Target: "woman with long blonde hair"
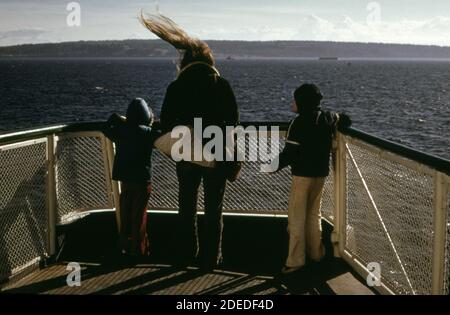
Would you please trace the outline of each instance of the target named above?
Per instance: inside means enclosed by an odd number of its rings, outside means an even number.
[[[202,62],[211,66],[214,67],[215,63],[211,49],[206,42],[190,36],[173,21],[169,18],[162,15],[145,15],[141,10],[140,21],[144,27],[163,40],[170,44],[177,49],[180,54],[179,70],[181,70],[190,64],[196,62]]]
[[[238,108],[234,94],[228,81],[221,76],[216,68],[213,54],[207,43],[190,36],[174,22],[170,19],[161,15],[145,15],[141,12],[140,21],[149,30],[163,40],[169,43],[179,51],[180,56],[178,77],[168,87],[161,110],[160,120],[162,129],[167,132],[180,125],[193,126],[195,118],[201,118],[203,128],[213,125],[222,127],[238,125],[239,116]],[[214,269],[222,260],[222,250],[221,245],[223,224],[222,213],[223,201],[228,176],[222,167],[209,168],[182,161],[177,163],[177,173],[179,185],[179,214],[180,228],[177,234],[179,249],[176,254],[178,265],[186,266],[198,259],[201,267],[206,271]],[[198,189],[203,179],[205,208],[204,235],[198,239],[197,220],[197,209]]]

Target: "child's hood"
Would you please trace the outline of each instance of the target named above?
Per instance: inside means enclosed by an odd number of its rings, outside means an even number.
[[[127,122],[133,125],[140,125],[149,126],[151,122],[152,118],[152,113],[144,99],[138,98],[137,98],[132,101],[128,107],[127,112]]]

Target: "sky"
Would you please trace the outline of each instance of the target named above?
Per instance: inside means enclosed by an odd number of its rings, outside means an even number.
[[[193,35],[202,39],[231,40],[314,40],[329,41],[424,44],[450,46],[450,0],[325,0],[158,0],[80,0],[76,1],[58,0],[0,0],[0,46],[23,44],[89,40],[147,39],[156,38],[139,24],[137,17],[141,8],[150,13],[161,13],[171,18]]]

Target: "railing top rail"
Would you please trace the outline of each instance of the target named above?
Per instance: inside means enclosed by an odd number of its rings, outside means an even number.
[[[16,132],[10,133],[0,134],[0,145],[9,143],[13,142],[29,140],[34,138],[45,137],[52,134],[59,133],[70,132],[93,131],[100,131],[103,127],[105,123],[103,122],[87,122],[85,123],[76,123],[61,125],[55,125],[32,129],[21,130]]]
[[[403,157],[425,165],[443,173],[450,175],[450,161],[443,158],[428,154],[394,142],[375,136],[354,128],[347,128],[347,129],[340,131],[344,134],[353,137],[380,148],[391,152]]]
[[[348,128],[340,131],[344,134],[363,141],[367,143],[427,166],[450,176],[450,161],[446,159],[416,150],[411,148],[373,135],[354,128]],[[49,126],[37,129],[30,129],[12,133],[0,134],[0,145],[18,141],[22,141],[45,136],[56,133],[90,131],[100,131],[104,125],[104,122],[96,121],[98,122],[88,122]],[[259,127],[262,126],[278,126],[280,131],[287,131],[289,123],[285,122],[241,122],[242,127],[253,126]]]
[[[0,134],[0,145],[13,142],[29,140],[30,139],[42,137],[57,133],[72,132],[95,131],[99,131],[103,129],[105,122],[101,121],[91,122],[71,123],[60,125],[55,125],[45,126],[37,128],[20,130],[10,133],[6,133]],[[281,131],[286,131],[289,124],[285,122],[243,122],[240,124],[244,127],[251,126],[278,126]],[[158,122],[154,123],[158,125]]]

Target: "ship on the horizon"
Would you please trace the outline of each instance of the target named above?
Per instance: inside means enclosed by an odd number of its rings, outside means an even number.
[[[337,57],[319,57],[319,60],[326,60],[324,61],[331,60],[339,60],[339,58]]]

